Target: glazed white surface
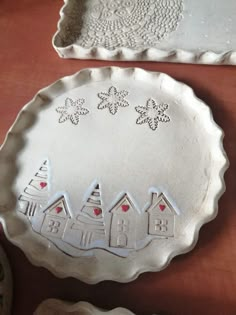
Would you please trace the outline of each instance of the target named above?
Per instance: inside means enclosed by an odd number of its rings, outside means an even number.
[[[0,194],[2,220],[9,239],[24,250],[27,255],[35,264],[45,266],[61,277],[72,276],[91,283],[109,279],[124,282],[132,280],[145,271],[155,271],[163,269],[175,255],[188,251],[193,247],[197,240],[199,228],[206,222],[214,218],[217,213],[218,199],[224,190],[223,174],[228,164],[222,145],[223,133],[213,120],[209,108],[195,96],[190,88],[164,74],[148,72],[140,69],[125,69],[113,67],[83,70],[73,76],[62,79],[51,86],[39,92],[35,99],[24,108],[10,132],[1,150],[1,162],[0,169],[2,190]],[[42,162],[48,156],[50,163],[50,201],[59,192],[67,192],[75,218],[83,205],[87,189],[95,179],[101,183],[104,212],[107,213],[115,202],[118,195],[127,191],[133,198],[139,212],[143,214],[150,199],[150,192],[154,190],[164,192],[176,211],[174,238],[154,238],[139,250],[133,250],[119,256],[120,252],[101,249],[79,250],[58,239],[47,238],[33,231],[29,220],[16,209],[13,200],[20,194]],[[171,118],[167,123],[159,122],[158,127],[153,131],[148,123],[140,124],[135,123],[140,114],[135,110],[135,106],[145,106],[149,98],[155,99],[157,103],[167,103],[169,108],[164,111]],[[107,91],[111,85],[116,87],[118,91],[126,90],[130,93],[126,96],[129,106],[119,107],[116,114],[112,115],[108,108],[98,109],[99,100],[98,93]],[[64,106],[66,98],[77,99],[86,99],[83,105],[90,113],[80,116],[80,120],[76,126],[69,119],[59,124],[60,114],[55,110],[60,106]],[[143,233],[142,227],[137,227],[137,234]],[[18,172],[16,178],[15,173],[15,158]],[[2,185],[12,181],[14,185]]]

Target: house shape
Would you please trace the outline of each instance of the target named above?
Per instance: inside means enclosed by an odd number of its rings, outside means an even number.
[[[148,234],[150,235],[169,238],[170,237],[174,237],[175,222],[175,218],[178,213],[176,212],[174,208],[168,200],[166,196],[162,193],[159,195],[156,193],[152,193],[151,199],[151,203],[147,210],[148,214]]]
[[[47,237],[60,238],[60,240],[63,236],[63,235],[68,219],[71,219],[71,216],[67,202],[64,196],[62,196],[55,201],[49,204],[45,210],[43,211],[45,215],[44,218],[41,228],[41,234]]]
[[[136,221],[139,214],[133,203],[127,194],[124,194],[120,199],[116,205],[110,210],[111,215],[110,230],[110,236],[109,243],[110,247],[121,248],[131,249],[135,249],[136,245]]]

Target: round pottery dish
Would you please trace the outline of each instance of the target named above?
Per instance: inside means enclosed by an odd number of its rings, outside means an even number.
[[[59,277],[74,277],[89,283],[96,283],[103,280],[125,282],[133,280],[142,272],[163,270],[173,257],[191,250],[196,243],[200,226],[216,217],[218,200],[225,190],[223,176],[228,164],[222,145],[223,132],[214,121],[209,107],[196,97],[191,88],[162,73],[149,72],[136,68],[107,67],[83,70],[73,75],[62,79],[39,92],[32,101],[22,109],[8,134],[0,152],[0,216],[8,239],[23,250],[32,263],[46,267]]]

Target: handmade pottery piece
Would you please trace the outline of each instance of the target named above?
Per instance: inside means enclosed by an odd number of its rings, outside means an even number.
[[[58,24],[58,30],[53,39],[53,46],[61,57],[66,58],[115,60],[136,60],[215,64],[236,64],[236,38],[234,28],[236,21],[236,1],[228,0],[226,5],[220,0],[207,0],[203,1],[187,0],[90,0],[81,1],[64,0],[65,4],[60,12],[61,18]]]
[[[44,266],[60,277],[72,276],[92,284],[107,279],[123,282],[131,281],[144,271],[157,271],[165,268],[174,256],[191,250],[196,243],[200,226],[216,217],[218,200],[224,190],[223,176],[228,164],[222,145],[223,132],[214,122],[209,108],[195,96],[190,88],[161,73],[148,72],[140,69],[110,67],[83,70],[73,76],[64,78],[38,93],[34,99],[23,108],[0,150],[0,214],[8,239],[21,248],[33,263]]]
[[[109,311],[106,311],[98,308],[86,302],[80,302],[76,304],[74,304],[54,299],[51,299],[44,301],[37,309],[34,314],[35,315],[65,315],[69,314],[78,315],[128,315],[134,315],[133,313],[123,308],[117,308],[113,310]]]

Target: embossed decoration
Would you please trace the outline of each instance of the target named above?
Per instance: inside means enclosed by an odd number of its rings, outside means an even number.
[[[60,18],[57,31],[53,38],[53,46],[61,58],[95,59],[106,60],[128,61],[170,62],[224,65],[236,65],[236,39],[234,26],[236,22],[236,2],[232,0],[227,1],[227,6],[222,6],[222,0],[202,2],[191,0],[134,0],[130,1],[104,0],[64,0],[65,4],[60,13]],[[209,15],[209,11],[215,13]]]
[[[75,31],[73,33],[78,33],[77,43],[84,47],[97,47],[101,46],[111,50],[120,47],[129,47],[135,49],[146,47],[152,47],[156,45],[177,28],[178,24],[182,17],[183,7],[183,0],[96,0],[86,1],[84,10],[82,3],[77,10],[81,11],[85,11],[82,25],[78,26],[74,26]],[[66,39],[63,35],[64,46],[70,44],[73,38]],[[78,21],[74,20],[74,23]]]
[[[70,251],[64,244],[67,244],[78,250],[89,250],[97,248],[104,249],[121,256],[126,257],[130,251],[143,248],[149,244],[153,238],[165,238],[174,237],[174,227],[175,217],[178,213],[164,194],[155,192],[151,193],[151,201],[148,207],[144,207],[141,212],[138,208],[129,193],[123,193],[110,209],[104,209],[102,199],[102,192],[99,184],[95,184],[89,192],[88,196],[81,209],[72,208],[70,205],[70,197],[62,193],[58,198],[58,192],[53,199],[50,198],[38,200],[37,192],[25,198],[19,197],[19,202],[24,202],[23,207],[17,209],[30,218],[33,230],[47,238],[65,252],[72,255]],[[31,180],[30,187],[35,189],[39,186],[37,180]],[[44,161],[43,168],[39,169],[44,172],[47,171],[46,166],[48,161]],[[46,177],[45,172],[40,175]],[[30,211],[33,206],[34,212]],[[32,200],[34,197],[38,201]]]
[[[108,89],[108,92],[104,92],[98,93],[98,97],[102,100],[99,104],[97,109],[101,109],[108,108],[111,114],[114,115],[117,113],[118,109],[118,107],[125,107],[129,106],[129,104],[127,100],[125,100],[125,97],[129,94],[128,91],[123,90],[118,92],[118,90],[114,87],[113,86]]]
[[[48,201],[48,162],[46,159],[40,167],[38,171],[33,177],[25,188],[21,195],[19,197],[17,203],[17,210],[23,213],[24,214],[31,220],[31,219],[39,209],[46,205]]]
[[[170,237],[174,237],[174,217],[175,213],[173,208],[164,195],[165,194],[161,194],[159,197],[157,194],[152,194],[152,200],[150,205],[148,209],[149,216],[148,233],[151,235]]]
[[[69,77],[64,78],[43,90],[20,113],[0,150],[0,217],[7,236],[11,241],[22,249],[32,262],[45,267],[60,277],[72,276],[89,283],[110,280],[125,282],[133,280],[144,271],[159,271],[165,268],[174,256],[190,251],[197,242],[199,227],[216,217],[218,201],[225,188],[223,175],[228,166],[228,161],[223,149],[223,132],[214,121],[209,107],[196,97],[191,88],[162,73],[150,72],[137,68],[106,67],[85,69]],[[55,109],[65,105],[65,99],[71,99],[74,103],[78,98],[86,100],[82,107],[88,108],[89,114],[80,118],[79,125],[72,125],[70,118],[62,125],[58,121],[62,113],[58,114]],[[119,108],[114,116],[109,109],[111,102],[113,107]],[[97,109],[102,102],[104,109]],[[128,106],[120,106],[119,101]]]
[[[74,102],[71,98],[67,98],[65,101],[65,106],[56,108],[56,111],[61,114],[61,115],[59,119],[59,123],[62,123],[68,120],[69,119],[72,123],[76,125],[79,123],[80,115],[87,115],[89,112],[89,110],[85,108],[82,107],[85,101],[84,99],[79,99],[75,101]]]
[[[77,216],[76,220],[72,221],[70,225],[70,229],[71,229],[70,233],[75,233],[72,235],[77,235],[76,238],[77,238],[75,246],[80,246],[84,249],[93,247],[96,242],[103,242],[105,239],[105,225],[102,207],[101,193],[99,185],[96,185],[91,192],[80,212]]]
[[[135,107],[136,111],[142,115],[137,119],[136,124],[141,124],[148,123],[150,128],[153,130],[156,130],[159,122],[165,122],[165,123],[170,121],[170,117],[165,114],[165,112],[168,108],[168,104],[164,104],[164,103],[158,105],[156,101],[153,99],[148,99],[146,107],[139,106]]]
[[[174,237],[174,227],[175,217],[178,213],[174,209],[163,193],[152,193],[150,206],[145,210],[140,213],[129,195],[125,194],[121,197],[114,207],[108,211],[104,211],[102,208],[99,185],[97,185],[75,219],[74,213],[79,211],[70,209],[67,199],[64,196],[48,205],[35,219],[43,222],[41,227],[37,226],[38,232],[49,239],[53,242],[57,240],[56,246],[63,247],[64,242],[76,248],[86,250],[97,248],[105,249],[121,256],[126,256],[130,250],[140,249],[146,246],[155,237],[163,237],[165,238]],[[58,213],[53,210],[58,208],[58,204],[63,204],[63,213]],[[164,204],[165,206],[165,214],[159,207]],[[116,252],[115,248],[127,250],[123,252]],[[100,208],[92,209],[96,203]],[[62,243],[57,243],[59,238]]]

